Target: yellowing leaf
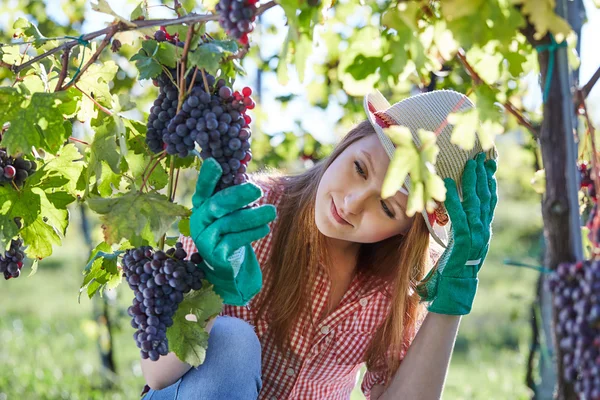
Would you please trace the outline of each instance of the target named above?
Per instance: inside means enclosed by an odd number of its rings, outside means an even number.
[[[512,0],[514,4],[518,4],[522,5],[521,11],[529,20],[534,25],[536,32],[533,37],[538,40],[542,39],[549,30],[553,35],[558,43],[562,42],[571,33],[571,28],[567,21],[555,14],[554,10],[556,5],[555,0]]]
[[[453,113],[448,116],[448,122],[454,126],[453,132],[451,138],[451,143],[455,144],[466,150],[470,150],[475,146],[476,134],[479,124],[479,112],[474,108],[460,113]]]
[[[133,27],[137,26],[135,24],[117,14],[111,7],[106,0],[96,0],[98,3],[91,3],[92,8],[93,10],[113,16],[118,20],[129,26]]]

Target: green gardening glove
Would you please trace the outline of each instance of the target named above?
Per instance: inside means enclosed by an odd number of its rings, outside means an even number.
[[[223,298],[225,304],[240,306],[246,305],[262,288],[262,273],[251,243],[266,236],[270,231],[268,224],[276,218],[276,208],[270,204],[254,208],[243,208],[261,197],[262,191],[258,186],[248,183],[227,188],[213,195],[215,189],[222,175],[222,169],[214,158],[208,158],[203,163],[198,179],[195,193],[192,199],[193,206],[190,222],[191,237],[204,261],[199,267],[205,272],[207,278],[214,286],[214,291]]]
[[[455,181],[449,178],[444,179],[447,190],[445,205],[452,224],[452,230],[448,247],[439,260],[437,269],[433,269],[423,281],[424,283],[418,291],[424,301],[432,301],[428,308],[430,312],[452,315],[465,315],[470,312],[478,286],[478,273],[487,255],[491,236],[491,226],[497,201],[497,184],[494,176],[497,166],[494,160],[485,161],[485,153],[479,153],[475,160],[469,160],[466,164],[462,179],[463,202],[461,204]]]

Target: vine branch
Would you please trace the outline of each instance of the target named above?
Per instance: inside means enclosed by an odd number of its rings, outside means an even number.
[[[201,22],[214,21],[218,20],[219,16],[215,14],[197,14],[193,13],[182,17],[170,19],[162,19],[140,20],[133,21],[126,23],[122,21],[103,29],[86,34],[81,37],[81,40],[89,41],[103,35],[111,34],[113,35],[119,32],[129,31],[148,27],[165,26],[187,24],[192,24]],[[17,73],[37,62],[58,52],[64,49],[76,46],[80,42],[79,39],[66,42],[42,54],[37,56],[29,61],[18,65],[10,65],[9,67],[13,72]],[[278,3],[271,1],[260,6],[257,11],[256,16],[260,15],[269,9],[275,7]]]
[[[536,138],[539,137],[539,130],[533,126],[533,125],[511,102],[507,100],[503,105],[509,113],[510,113],[518,120],[520,124],[527,128]],[[466,55],[464,49],[459,48],[457,52],[457,57],[463,65],[473,80],[475,84],[486,84],[484,80],[483,80],[466,59]]]
[[[590,80],[582,87],[580,91],[582,92],[581,94],[583,95],[583,99],[587,98],[592,89],[596,83],[600,78],[600,67],[599,67],[594,74]]]
[[[62,66],[58,81],[54,91],[56,92],[61,90],[61,88],[67,75],[69,62],[69,57],[71,49],[69,48],[65,48],[63,53],[61,57],[62,61]]]
[[[81,69],[71,82],[62,88],[60,90],[66,90],[74,85],[77,81],[90,66],[97,60],[101,53],[104,49],[110,42],[116,31],[114,28],[110,31],[109,31],[95,52],[88,61]],[[114,24],[113,27],[117,27]]]

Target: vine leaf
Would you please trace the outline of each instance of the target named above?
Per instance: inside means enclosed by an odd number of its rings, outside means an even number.
[[[153,40],[143,40],[141,49],[130,60],[135,62],[140,74],[138,79],[148,79],[156,77],[162,73],[162,68],[161,64],[171,68],[176,66],[177,57],[176,48],[173,44],[166,42],[162,42],[160,43]]]
[[[235,41],[227,40],[216,40],[210,42],[201,44],[196,50],[188,55],[188,59],[191,67],[195,66],[199,68],[203,68],[210,74],[215,75],[223,58],[234,53],[239,49]]]
[[[112,289],[118,286],[122,279],[122,274],[117,265],[117,257],[122,251],[113,252],[111,246],[105,242],[100,242],[92,251],[83,272],[84,279],[80,288],[79,298],[84,290],[87,290],[88,297],[91,298],[98,292],[102,295],[105,288]]]
[[[77,85],[81,90],[93,97],[98,101],[112,108],[112,101],[109,84],[113,81],[118,69],[118,67],[114,61],[107,61],[102,64],[92,64],[81,77],[78,82]],[[93,103],[91,100],[84,96],[81,101]]]
[[[45,149],[54,155],[67,139],[70,131],[65,129],[64,118],[74,115],[76,110],[78,94],[71,91],[51,93],[35,93],[31,96],[26,96],[15,93],[16,89],[2,88],[0,97],[9,99],[8,112],[0,116],[0,124],[7,122],[12,123],[2,138],[2,142],[11,156],[20,153],[30,153],[32,147]]]
[[[117,14],[110,6],[106,0],[96,0],[96,3],[91,3],[93,11],[96,11],[114,16],[116,19],[125,24],[132,27],[136,27],[136,25],[124,18]]]
[[[141,193],[133,191],[116,198],[102,198],[92,194],[88,200],[89,207],[101,216],[104,231],[105,241],[110,244],[117,243],[124,239],[141,237],[151,243],[156,243],[178,218],[190,216],[190,210],[185,207],[170,202],[166,196],[156,193]]]
[[[50,256],[52,253],[52,245],[61,246],[61,239],[54,227],[46,223],[43,216],[39,214],[35,221],[21,230],[20,234],[26,246],[25,251],[28,257],[41,259]]]
[[[387,198],[394,195],[406,181],[407,176],[410,175],[410,190],[408,198],[406,214],[410,217],[424,209],[428,212],[433,212],[436,206],[435,200],[442,203],[445,199],[446,190],[443,180],[437,175],[433,166],[439,152],[439,148],[436,143],[436,135],[432,132],[419,129],[416,136],[419,146],[413,142],[413,135],[408,127],[402,126],[393,126],[383,130],[396,145],[396,150],[385,177],[382,189],[382,197]]]
[[[10,186],[4,185],[0,187],[0,245],[2,252],[7,248],[12,238],[16,236],[19,230],[14,220],[16,217],[20,217],[24,227],[32,225],[40,213],[41,203],[40,196],[34,193],[30,190],[24,189],[18,192]]]
[[[173,325],[167,329],[167,338],[169,345],[169,350],[174,352],[180,360],[186,362],[194,367],[201,365],[205,361],[206,350],[208,346],[208,333],[205,331],[206,321],[218,315],[221,311],[223,305],[223,301],[212,289],[212,285],[207,281],[203,279],[203,287],[197,291],[192,291],[186,295],[180,304],[173,318]],[[185,318],[188,314],[193,314],[197,321],[191,321]]]
[[[31,176],[28,182],[31,186],[35,186],[51,176],[61,176],[65,178],[64,186],[60,187],[73,196],[76,196],[81,193],[76,189],[77,182],[84,168],[83,157],[73,143],[69,143],[62,148],[56,156],[46,154],[45,163],[40,167],[36,173]],[[49,189],[54,187],[58,188],[60,186],[45,186]]]

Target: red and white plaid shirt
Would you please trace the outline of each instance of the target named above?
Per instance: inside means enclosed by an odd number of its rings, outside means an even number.
[[[319,322],[315,329],[310,329],[310,317],[305,313],[305,323],[297,324],[291,338],[293,353],[283,354],[277,349],[270,333],[267,321],[261,320],[255,329],[262,346],[262,388],[258,400],[348,400],[357,382],[359,371],[365,360],[366,352],[377,330],[387,317],[391,300],[384,295],[383,288],[364,291],[360,280],[355,276],[337,308],[323,320],[331,285],[322,266],[312,289],[313,309]],[[277,219],[270,224],[271,231],[266,237],[252,244],[263,274],[263,287],[266,287],[272,277],[271,271],[264,268],[271,249],[273,226]],[[225,305],[221,315],[237,317],[254,325],[255,306],[265,292],[260,292],[245,306]],[[375,384],[387,385],[384,368],[377,371],[366,371],[361,387],[366,399],[370,400],[370,391]],[[281,189],[266,187],[258,182],[253,182],[262,188],[264,195],[257,203],[278,205],[281,200]],[[197,251],[191,238],[180,236],[184,249],[189,255]],[[423,320],[419,319],[401,354],[402,359]]]

